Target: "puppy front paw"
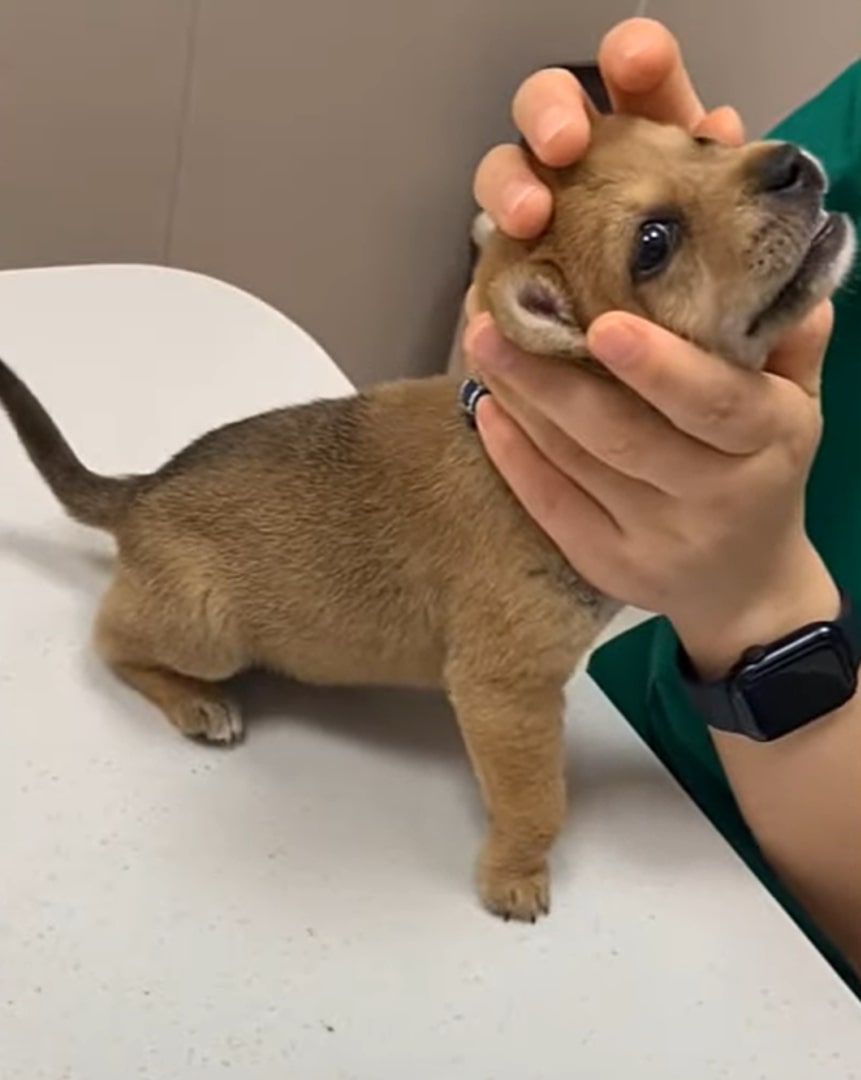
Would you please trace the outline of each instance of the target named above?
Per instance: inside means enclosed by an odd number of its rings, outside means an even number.
[[[548,866],[545,861],[539,869],[526,873],[484,866],[479,873],[479,891],[483,903],[489,911],[507,920],[512,919],[535,922],[538,917],[550,913],[550,883]]]

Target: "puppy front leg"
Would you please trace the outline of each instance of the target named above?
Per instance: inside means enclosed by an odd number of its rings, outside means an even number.
[[[478,883],[481,899],[489,910],[503,917],[532,921],[549,910],[548,852],[563,823],[566,806],[562,723],[563,693],[561,685],[520,684],[513,678],[504,682],[465,678],[450,682],[449,691],[488,812],[489,830],[478,864]]]

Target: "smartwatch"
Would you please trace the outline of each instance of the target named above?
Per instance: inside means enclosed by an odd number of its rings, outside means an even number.
[[[700,680],[689,657],[680,645],[678,654],[678,665],[682,683],[692,704],[713,729],[742,735],[760,742],[776,740],[839,708],[855,695],[861,658],[861,633],[849,597],[841,592],[841,611],[834,621],[814,622],[781,638],[773,643],[749,648],[724,678],[712,681]]]

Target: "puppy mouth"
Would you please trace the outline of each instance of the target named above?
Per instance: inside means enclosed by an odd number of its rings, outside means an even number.
[[[844,249],[849,235],[849,227],[846,218],[841,214],[821,210],[814,223],[814,228],[806,249],[790,278],[783,284],[777,293],[753,319],[748,330],[748,336],[753,336],[774,320],[790,317],[820,298],[819,293],[828,282],[831,271]]]

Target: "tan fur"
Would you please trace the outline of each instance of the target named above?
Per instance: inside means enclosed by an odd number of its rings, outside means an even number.
[[[562,687],[617,605],[581,580],[519,506],[491,466],[457,405],[457,382],[445,377],[384,384],[352,398],[281,410],[235,423],[204,436],[150,477],[98,478],[82,467],[40,405],[5,365],[0,365],[0,396],[34,462],[66,508],[81,521],[111,530],[118,545],[118,571],[96,620],[96,645],[118,674],[151,700],[185,734],[228,743],[242,735],[240,713],[223,696],[220,682],[247,668],[264,667],[312,683],[406,684],[445,688],[453,705],[488,809],[489,830],[479,863],[479,889],[486,907],[502,916],[532,919],[549,908],[548,851],[562,823],[565,805],[562,739]],[[480,291],[512,338],[543,352],[581,356],[582,328],[601,310],[614,306],[643,311],[705,343],[724,342],[724,325],[780,285],[781,271],[755,275],[750,263],[754,232],[768,229],[769,213],[742,191],[743,164],[760,152],[704,149],[673,128],[602,121],[585,165],[556,177],[558,212],[545,238],[526,246],[483,234],[486,253],[476,275]],[[697,232],[685,262],[635,296],[627,274],[631,219],[645,199],[680,199]],[[512,284],[534,284],[536,274],[564,298],[565,325],[537,328],[510,301]],[[720,160],[713,177],[703,160]]]

